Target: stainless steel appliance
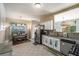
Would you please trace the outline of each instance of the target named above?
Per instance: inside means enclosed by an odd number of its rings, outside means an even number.
[[[42,43],[42,35],[44,32],[44,25],[38,25],[36,30],[35,33],[35,43],[43,44]]]
[[[69,56],[75,55],[73,56],[79,56],[79,43],[78,43],[74,45],[73,45],[69,52]]]
[[[61,39],[60,44],[60,52],[64,54],[65,55],[69,55],[69,52],[72,47],[72,46],[77,42],[64,39]]]

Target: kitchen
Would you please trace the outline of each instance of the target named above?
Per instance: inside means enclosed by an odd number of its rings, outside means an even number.
[[[33,43],[31,44],[35,46],[41,45],[42,47],[42,45],[49,49],[51,53],[55,54],[57,56],[79,56],[79,39],[78,41],[79,37],[79,15],[78,17],[79,13],[79,4],[77,3],[68,3],[70,4],[64,3],[55,3],[57,4],[51,3],[46,3],[48,4],[44,3],[43,4],[41,3],[34,3],[35,7],[33,6],[33,12],[30,12],[32,11],[32,7],[30,7],[30,6],[34,4],[30,3],[23,4],[22,2],[22,4],[12,3],[8,4],[10,3],[2,3],[4,4],[0,4],[0,9],[1,7],[0,14],[1,14],[0,19],[1,17],[0,23],[1,21],[0,30],[0,34],[2,34],[1,38],[0,39],[0,44],[2,48],[0,48],[0,52],[3,56],[5,54],[3,53],[9,52],[8,56],[9,54],[10,56],[12,52],[12,48],[11,48],[14,44],[14,47],[20,44],[27,43],[27,39],[28,40]],[[51,13],[44,9],[42,9],[43,6],[46,6],[44,7],[45,9],[47,5],[49,7],[51,7],[46,9],[50,9]],[[28,14],[33,17],[31,19],[28,15],[26,18],[27,13]],[[29,5],[30,9],[29,7],[29,9],[27,9]],[[26,13],[26,15],[24,14],[22,13]],[[60,7],[62,8],[57,8],[59,7]],[[28,12],[29,10],[31,11],[29,12]],[[37,17],[40,16],[39,18]],[[53,6],[53,10],[52,8]],[[54,8],[55,6],[56,8]],[[44,4],[46,5],[43,5]],[[40,7],[41,6],[41,9]],[[19,12],[21,13],[18,13]],[[46,13],[43,13],[44,12]],[[22,20],[19,20],[20,19]],[[17,33],[14,33],[15,32]],[[7,47],[9,48],[6,48]],[[28,53],[29,55],[29,52]]]

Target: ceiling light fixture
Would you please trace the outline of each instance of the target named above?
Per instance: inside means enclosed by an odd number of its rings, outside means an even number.
[[[36,3],[33,5],[37,8],[41,8],[41,4],[40,3]]]

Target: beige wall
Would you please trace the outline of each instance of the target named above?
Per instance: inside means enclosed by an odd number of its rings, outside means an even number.
[[[31,22],[31,21],[24,20],[18,19],[17,19],[5,18],[7,19],[6,22],[11,23],[22,23],[27,24]]]
[[[31,28],[32,24],[32,21],[23,20],[17,19],[15,19],[7,18],[6,23],[10,24],[11,23],[18,23],[27,24],[28,31],[27,29],[29,37],[30,39],[31,37],[31,30],[32,26]]]

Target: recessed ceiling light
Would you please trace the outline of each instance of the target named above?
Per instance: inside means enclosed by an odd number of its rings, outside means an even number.
[[[41,4],[40,3],[36,3],[33,5],[37,8],[41,8]]]

